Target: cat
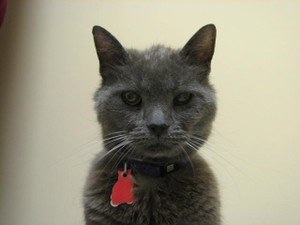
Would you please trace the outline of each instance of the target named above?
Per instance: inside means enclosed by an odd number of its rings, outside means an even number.
[[[160,45],[155,45],[143,51],[132,49],[125,49],[115,37],[102,27],[94,26],[92,31],[100,65],[100,73],[102,77],[102,82],[94,97],[97,118],[102,127],[102,132],[104,143],[104,149],[94,158],[86,183],[84,193],[84,212],[86,225],[217,225],[221,224],[220,213],[220,203],[217,182],[209,166],[197,151],[206,141],[211,131],[212,125],[216,112],[216,100],[214,88],[209,82],[209,75],[215,47],[216,29],[213,24],[208,24],[197,31],[182,49],[176,50]]]

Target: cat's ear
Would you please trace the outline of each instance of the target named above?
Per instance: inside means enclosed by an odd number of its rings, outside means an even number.
[[[100,62],[100,70],[101,72],[107,68],[125,64],[128,58],[127,53],[125,50],[116,38],[106,30],[103,28],[99,26],[94,26],[92,31],[94,38],[95,45],[97,52],[98,58]]]
[[[210,68],[210,63],[214,53],[215,44],[216,36],[216,27],[212,24],[208,24],[197,31],[186,44],[180,52],[180,56],[184,58],[189,64],[194,65],[206,65]]]

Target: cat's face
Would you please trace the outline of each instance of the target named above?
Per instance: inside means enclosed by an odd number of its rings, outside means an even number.
[[[208,137],[216,111],[215,94],[208,81],[208,76],[210,69],[210,61],[213,55],[215,39],[215,29],[213,25],[208,25],[197,32],[182,50],[174,50],[160,46],[155,46],[145,51],[125,50],[115,38],[101,27],[95,27],[93,31],[98,55],[100,60],[100,70],[103,80],[102,85],[95,94],[96,110],[98,115],[98,119],[102,126],[105,142],[110,150],[130,152],[130,156],[139,158],[156,157],[170,157],[180,154],[184,151],[189,154],[201,145]]]

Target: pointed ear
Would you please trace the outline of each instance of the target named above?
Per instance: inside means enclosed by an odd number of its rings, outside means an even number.
[[[192,65],[206,65],[210,68],[210,63],[214,53],[216,34],[216,27],[212,24],[208,24],[197,31],[187,43],[180,52],[181,57],[182,57],[187,60],[188,63]]]
[[[92,31],[94,38],[95,45],[97,52],[98,58],[100,62],[100,70],[101,72],[107,68],[107,67],[111,67],[119,65],[125,64],[127,60],[127,54],[125,50],[115,37],[106,30],[103,28],[99,26],[94,26]]]

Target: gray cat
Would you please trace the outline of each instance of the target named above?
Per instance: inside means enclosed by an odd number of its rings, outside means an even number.
[[[86,225],[220,225],[220,205],[216,181],[210,168],[197,151],[208,138],[216,112],[215,92],[209,82],[210,63],[214,52],[216,33],[216,27],[210,24],[203,27],[192,37],[182,49],[174,50],[160,45],[154,46],[144,51],[129,49],[125,50],[115,37],[103,28],[98,26],[93,27],[94,39],[100,64],[100,71],[102,78],[101,87],[96,91],[94,99],[98,120],[102,127],[104,143],[104,150],[97,155],[92,165],[86,184],[84,194],[84,205]]]

